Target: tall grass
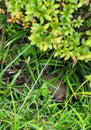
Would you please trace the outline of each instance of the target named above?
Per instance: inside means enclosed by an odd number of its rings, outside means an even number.
[[[61,130],[59,129],[65,130],[63,129],[70,130],[68,129],[76,130],[85,129],[90,130],[91,128],[90,122],[91,118],[91,116],[90,94],[86,93],[86,92],[90,92],[90,89],[89,84],[85,78],[86,75],[90,74],[90,67],[89,63],[84,63],[79,61],[76,66],[72,69],[72,65],[71,60],[69,61],[63,62],[65,61],[60,61],[60,58],[56,59],[51,56],[48,58],[45,53],[38,53],[38,55],[36,51],[36,57],[35,57],[31,54],[23,59],[24,60],[24,64],[23,68],[17,70],[10,82],[8,78],[7,79],[4,83],[0,83],[3,85],[0,87],[3,92],[2,94],[1,92],[0,103],[0,121],[1,123],[0,128],[1,130],[5,129],[16,130],[20,130],[25,129],[30,130],[34,129],[35,130],[48,130],[46,129],[55,130]],[[42,74],[44,69],[51,70],[48,68],[52,68],[52,72],[49,71],[49,73],[54,73],[58,74],[57,80],[58,78],[59,80],[61,76],[62,77],[62,81],[66,86],[66,100],[62,103],[60,103],[52,101],[51,95],[47,93],[46,94],[47,88],[46,90],[47,86],[44,87],[45,96],[41,95],[41,88],[43,83],[41,83],[41,78],[40,78]],[[9,64],[2,68],[1,69],[1,75],[5,73],[7,70],[11,68],[11,66],[14,66],[16,61],[19,61],[23,57],[21,57],[29,48],[24,49],[19,55],[18,52],[16,58],[12,60]],[[16,85],[15,83],[17,79],[24,71],[26,77],[28,77],[31,81],[32,82],[28,84],[25,82],[24,84],[20,85]],[[7,56],[10,55],[10,49],[12,48],[9,48],[8,53],[4,52],[5,57],[9,57]],[[4,63],[7,58],[2,62]],[[46,57],[43,60],[42,57]]]

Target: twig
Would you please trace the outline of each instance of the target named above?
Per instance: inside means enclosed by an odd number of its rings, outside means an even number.
[[[82,17],[83,20],[84,18],[84,20],[89,17],[91,16],[91,11],[89,12]]]

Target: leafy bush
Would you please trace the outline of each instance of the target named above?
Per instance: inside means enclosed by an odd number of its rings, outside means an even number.
[[[91,19],[88,14],[88,16],[86,16],[91,9],[91,2],[88,1],[88,6],[84,1],[84,0],[36,0],[7,0],[7,2],[5,2],[7,9],[8,13],[9,11],[10,17],[7,21],[10,22],[15,22],[22,25],[24,29],[29,28],[30,30],[30,36],[27,37],[30,41],[31,45],[35,45],[41,49],[39,50],[45,51],[49,49],[50,50],[55,50],[55,52],[54,56],[60,56],[60,58],[64,58],[64,60],[68,60],[71,56],[72,59],[79,60],[87,60],[87,61],[91,59],[91,52],[90,50],[91,46],[90,41],[91,43],[91,34],[90,30],[91,24]]]

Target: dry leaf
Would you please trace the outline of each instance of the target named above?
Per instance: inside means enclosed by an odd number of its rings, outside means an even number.
[[[71,68],[74,68],[75,64],[76,66],[77,60],[75,56],[73,58],[72,56],[73,63],[73,67]]]
[[[84,4],[87,6],[89,4],[89,0],[84,0]]]
[[[48,75],[43,75],[42,78],[43,80],[47,81],[55,86],[55,88],[54,88],[50,86],[49,89],[52,93],[53,95],[54,93],[54,100],[58,101],[59,102],[63,102],[66,97],[66,88],[64,84],[63,85],[59,79],[56,83],[54,81],[54,84],[52,78],[53,80],[54,76]]]

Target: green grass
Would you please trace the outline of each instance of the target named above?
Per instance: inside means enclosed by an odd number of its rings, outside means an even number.
[[[49,51],[45,52],[42,52],[37,48],[30,46],[29,42],[25,40],[24,44],[24,39],[18,36],[19,34],[16,35],[16,31],[12,38],[10,34],[11,39],[7,40],[3,40],[4,36],[2,38],[2,44],[0,44],[0,100],[0,130],[48,130],[46,129],[53,130],[90,130],[91,128],[91,88],[90,84],[91,80],[90,76],[86,78],[86,76],[91,74],[91,62],[86,63],[83,61],[78,61],[73,69],[73,62],[71,59],[67,61],[64,61],[59,58],[60,57],[54,58],[53,55],[54,52]],[[61,80],[66,86],[66,99],[63,103],[53,101],[47,85],[41,79],[41,77],[45,70],[49,74],[56,74],[55,80]],[[26,32],[21,31],[21,33],[24,37],[26,34]],[[23,83],[19,82],[23,80]]]
[[[12,58],[5,67],[4,65],[6,60],[12,53],[12,47],[8,47],[6,51],[2,54],[4,55],[2,61],[3,61],[1,67],[1,77],[3,77],[4,73],[8,70],[15,71],[15,73],[11,80],[10,81],[8,76],[5,82],[1,80],[0,101],[0,124],[1,122],[0,129],[3,130],[3,129],[10,130],[25,130],[23,129],[32,130],[48,130],[46,129],[55,130],[61,130],[59,129],[66,130],[64,129],[69,130],[69,129],[76,130],[85,129],[90,130],[91,128],[90,122],[91,118],[91,105],[90,100],[91,102],[90,95],[91,95],[90,90],[89,84],[85,78],[85,76],[90,74],[91,72],[90,67],[90,63],[78,62],[76,66],[72,69],[72,61],[60,61],[60,59],[53,58],[51,53],[49,59],[46,54],[47,53],[42,53],[37,50],[36,49],[36,54],[34,48],[29,46],[26,48],[18,54],[17,50],[16,56],[12,56]],[[46,90],[47,86],[44,87],[45,91],[42,91],[46,94],[42,96],[41,90],[42,84],[40,78],[45,68],[48,70],[49,68],[49,73],[56,73],[58,74],[58,79],[61,77],[66,86],[66,100],[62,103],[53,102],[50,94],[46,93],[47,89]],[[18,77],[24,73],[26,77],[31,80],[31,83],[25,83],[21,85],[15,85],[15,83]],[[24,64],[20,69],[16,69],[15,66],[17,63],[18,65],[20,60],[21,62],[23,58],[23,64]],[[32,53],[27,56],[23,57],[24,53],[30,48],[31,51],[31,48],[32,48]],[[52,71],[50,72],[50,68],[52,68]],[[20,46],[16,46],[18,50],[18,48]],[[34,49],[34,55],[33,53],[33,49]],[[87,93],[85,95],[85,92],[89,92]]]

